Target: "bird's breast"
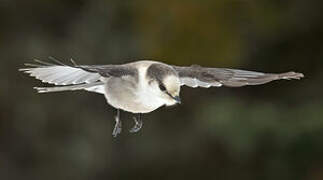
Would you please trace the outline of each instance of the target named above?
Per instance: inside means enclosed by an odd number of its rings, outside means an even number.
[[[115,108],[134,113],[148,113],[164,105],[164,101],[153,94],[149,89],[142,85],[140,81],[138,82],[130,79],[118,78],[110,78],[106,81],[105,90],[105,96],[109,104]]]

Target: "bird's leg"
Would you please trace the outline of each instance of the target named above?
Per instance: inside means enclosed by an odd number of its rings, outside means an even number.
[[[122,127],[121,129],[122,124],[120,118],[120,111],[121,110],[117,109],[117,115],[115,117],[115,122],[116,120],[115,126],[113,130],[112,135],[113,137],[117,137],[117,135],[121,133]]]
[[[138,116],[138,118],[134,117],[133,118],[135,122],[135,124],[130,130],[131,133],[135,133],[139,131],[142,127],[143,123],[141,116],[141,113],[139,113]]]

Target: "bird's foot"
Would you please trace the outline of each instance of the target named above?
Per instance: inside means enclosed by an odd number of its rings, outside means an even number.
[[[133,118],[135,122],[135,125],[128,131],[131,133],[135,133],[139,131],[142,127],[143,126],[143,122],[141,118],[141,115],[139,115],[138,118],[134,117]]]
[[[117,137],[117,135],[121,133],[122,127],[121,129],[122,125],[122,124],[120,120],[119,116],[116,116],[115,118],[116,124],[115,122],[115,126],[113,130],[112,135],[113,137]]]

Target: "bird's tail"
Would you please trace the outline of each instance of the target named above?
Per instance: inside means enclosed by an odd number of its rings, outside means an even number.
[[[47,87],[34,87],[34,89],[36,89],[38,93],[45,93],[56,92],[67,91],[84,90],[99,93],[104,94],[104,87],[103,82],[94,82],[96,83],[87,84],[83,84],[73,85],[65,86]]]

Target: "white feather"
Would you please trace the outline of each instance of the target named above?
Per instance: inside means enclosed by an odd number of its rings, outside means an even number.
[[[75,84],[90,83],[95,82],[99,80],[101,76],[97,73],[88,72],[81,69],[68,66],[64,66],[56,65],[58,66],[53,66],[39,67],[24,69],[20,69],[20,71],[24,71],[26,73],[30,74],[30,76],[35,77],[35,78],[40,80],[43,82],[58,85],[70,85]]]

